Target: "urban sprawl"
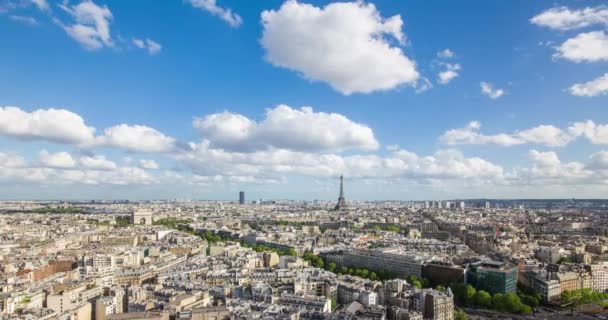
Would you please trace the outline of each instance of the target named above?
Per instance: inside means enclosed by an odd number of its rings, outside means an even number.
[[[346,200],[341,181],[338,201],[247,201],[242,191],[236,201],[98,201],[76,202],[48,201],[0,201],[0,319],[73,319],[77,320],[132,319],[194,320],[249,319],[379,319],[402,320],[433,319],[577,319],[608,318],[608,200],[515,200],[385,201],[367,202]]]

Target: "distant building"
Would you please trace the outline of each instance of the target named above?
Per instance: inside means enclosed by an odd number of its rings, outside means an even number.
[[[278,254],[274,252],[265,252],[262,254],[263,262],[263,267],[268,268],[274,267],[275,266],[279,264],[280,259]]]
[[[117,301],[116,297],[110,296],[105,296],[100,298],[95,301],[95,320],[105,320],[108,315],[112,314],[119,313],[117,309]]]
[[[283,293],[279,300],[279,304],[283,305],[297,308],[302,311],[311,311],[323,313],[331,311],[331,300],[325,297],[299,295]]]
[[[535,257],[540,261],[552,264],[556,264],[561,258],[563,249],[559,247],[550,247],[540,246],[536,248],[535,253]]]
[[[422,276],[430,280],[431,285],[435,286],[440,285],[446,286],[455,283],[464,283],[465,279],[465,269],[456,265],[440,262],[434,261],[429,263],[428,263],[423,266]]]
[[[343,177],[341,174],[340,179],[340,191],[338,201],[334,209],[337,210],[347,209],[347,204],[344,196],[343,183]]]
[[[559,280],[561,292],[569,290],[576,290],[592,288],[592,279],[590,273],[584,272],[569,271],[567,272],[560,272],[556,274],[557,279]]]
[[[239,194],[239,204],[243,205],[244,203],[245,205],[245,193],[244,191],[240,191]]]
[[[353,268],[366,269],[376,271],[387,271],[395,274],[398,276],[411,276],[422,277],[422,266],[426,258],[411,252],[400,252],[394,248],[383,248],[381,249],[365,249],[347,250],[325,255],[330,261],[334,262],[341,267],[343,266]]]
[[[602,292],[606,292],[608,289],[608,264],[597,264],[593,265],[589,265],[585,268],[591,272],[592,284],[592,289],[596,291]]]
[[[418,306],[417,310],[421,311],[424,319],[445,320],[450,320],[454,319],[454,301],[451,291],[443,292],[430,289],[423,289],[422,291],[418,292],[414,295],[414,305]]]
[[[518,276],[518,271],[516,267],[507,265],[508,264],[502,262],[485,260],[471,265],[466,272],[466,282],[471,284],[478,290],[483,290],[489,292],[490,294],[499,293],[515,293]]]
[[[560,268],[556,265],[551,265],[542,268],[533,260],[529,262],[521,261],[518,266],[519,274],[518,280],[523,285],[539,293],[543,301],[552,301],[560,299],[561,291],[561,286],[559,281],[555,275]]]

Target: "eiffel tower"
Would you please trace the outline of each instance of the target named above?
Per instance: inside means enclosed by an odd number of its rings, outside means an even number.
[[[340,192],[339,196],[338,201],[334,209],[335,210],[340,210],[347,209],[347,204],[344,196],[343,187],[343,177],[341,174],[340,179]]]

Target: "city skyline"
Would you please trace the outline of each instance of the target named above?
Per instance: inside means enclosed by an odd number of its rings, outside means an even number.
[[[608,114],[605,109],[608,90],[608,13],[601,1],[488,3],[474,0],[475,12],[457,3],[434,6],[429,4],[388,2],[271,1],[245,5],[236,1],[175,1],[144,9],[121,1],[24,1],[0,0],[0,28],[6,34],[0,61],[0,145],[0,199],[234,199],[239,191],[246,191],[248,199],[314,199],[335,201],[339,175],[348,179],[348,200],[402,200],[558,198],[604,198],[608,191]],[[367,22],[366,27],[352,28],[351,19]],[[309,49],[314,58],[305,55],[302,46]]]

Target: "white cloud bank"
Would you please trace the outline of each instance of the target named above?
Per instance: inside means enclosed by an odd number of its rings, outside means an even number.
[[[71,154],[63,151],[53,153],[46,150],[41,150],[38,155],[38,161],[30,164],[22,156],[12,153],[0,152],[0,183],[7,183],[12,184],[16,183],[31,182],[41,185],[87,184],[92,185],[144,185],[158,183],[159,179],[142,169],[133,167],[119,167],[114,163],[103,156],[82,156],[78,162]]]
[[[449,145],[475,145],[490,144],[502,146],[509,146],[529,143],[545,145],[550,147],[565,146],[579,137],[585,137],[593,144],[608,144],[608,125],[597,124],[590,120],[583,122],[575,122],[565,129],[561,129],[552,125],[541,125],[531,128],[510,133],[501,133],[489,135],[480,132],[481,124],[476,121],[470,122],[466,127],[462,128],[448,130],[439,137],[440,142]]]
[[[201,143],[191,144],[191,151],[178,155],[177,160],[191,169],[196,174],[207,176],[213,176],[219,174],[229,175],[266,177],[287,174],[295,174],[322,177],[330,177],[344,174],[350,177],[369,178],[386,178],[407,177],[423,179],[431,178],[442,179],[469,179],[502,176],[502,168],[481,158],[467,158],[456,150],[442,150],[431,156],[422,157],[406,150],[395,150],[389,157],[383,157],[376,155],[352,155],[346,156],[330,153],[312,153],[277,149],[248,152],[232,152],[221,149],[213,149],[207,140]]]
[[[334,89],[346,95],[393,89],[401,85],[415,85],[419,77],[415,62],[406,56],[401,48],[392,44],[391,39],[403,45],[407,39],[402,31],[402,20],[400,14],[384,19],[373,4],[367,4],[361,1],[331,3],[322,8],[309,4],[300,3],[294,0],[288,0],[277,10],[267,10],[262,12],[261,19],[264,28],[261,43],[266,52],[266,60],[276,66],[296,71],[309,80],[326,82]]]
[[[102,185],[135,185],[210,186],[237,184],[285,184],[288,177],[297,176],[329,178],[343,174],[350,178],[387,183],[401,183],[406,180],[409,185],[478,187],[480,192],[491,189],[512,188],[517,191],[520,186],[534,185],[567,187],[573,184],[592,191],[593,186],[605,185],[608,180],[608,151],[602,150],[591,155],[587,162],[562,162],[556,152],[531,150],[529,154],[529,166],[506,168],[487,159],[474,156],[465,156],[461,151],[453,149],[441,149],[429,155],[420,155],[393,145],[385,147],[386,154],[371,152],[379,149],[379,144],[370,128],[339,114],[319,112],[307,107],[297,109],[284,105],[267,110],[263,119],[256,121],[236,113],[225,112],[208,115],[194,120],[192,125],[201,133],[202,141],[190,142],[187,148],[175,147],[182,144],[151,127],[121,124],[107,128],[99,133],[76,114],[62,109],[44,109],[27,112],[15,107],[0,107],[0,135],[16,139],[52,141],[84,149],[77,158],[67,152],[40,151],[35,160],[27,161],[19,155],[5,151],[0,151],[0,183],[8,185],[31,182],[36,185],[77,184]],[[440,137],[441,142],[448,145],[471,144],[520,145],[526,143],[550,146],[563,146],[582,136],[596,145],[608,145],[608,125],[598,124],[590,120],[574,123],[563,129],[550,125],[542,125],[509,133],[485,134],[481,132],[481,123],[473,121],[464,128],[449,130]],[[94,150],[103,147],[112,147],[131,152],[162,153],[176,171],[162,170],[152,154],[136,161],[124,163],[124,167],[102,155],[93,155]]]

